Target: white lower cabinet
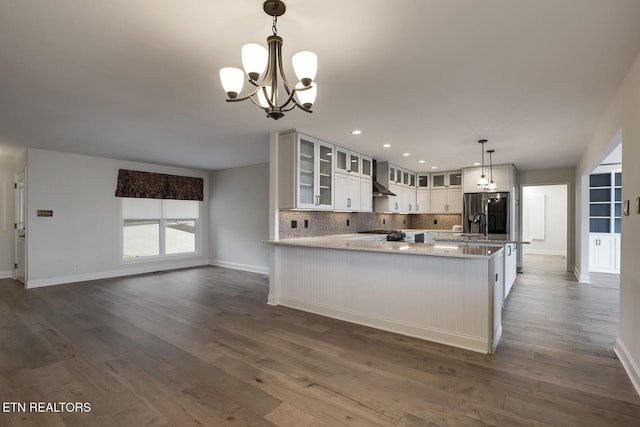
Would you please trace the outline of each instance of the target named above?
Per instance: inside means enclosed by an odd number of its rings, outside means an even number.
[[[598,272],[615,273],[619,273],[620,257],[620,239],[618,234],[598,233],[590,233],[589,238],[589,271]]]
[[[361,179],[357,176],[351,174],[335,173],[335,185],[334,210],[345,210],[360,211],[361,207],[360,201],[361,197]]]
[[[517,274],[517,252],[518,248],[516,243],[508,243],[504,245],[505,254],[504,255],[504,298],[507,297],[515,281]]]

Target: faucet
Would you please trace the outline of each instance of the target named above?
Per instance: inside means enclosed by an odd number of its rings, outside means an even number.
[[[475,214],[474,214],[472,218],[472,223],[478,225],[478,231],[479,233],[481,229],[484,236],[487,236],[487,225],[486,216],[484,213],[480,212]]]

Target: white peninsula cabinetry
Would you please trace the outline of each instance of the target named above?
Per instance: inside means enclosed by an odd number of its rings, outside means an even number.
[[[615,273],[619,273],[620,265],[620,234],[598,233],[589,233],[589,270],[594,272]]]
[[[376,328],[483,353],[493,353],[502,334],[501,311],[503,292],[502,247],[454,245],[432,245],[420,243],[377,241],[355,235],[312,238],[287,239],[271,242],[272,262],[269,278],[268,304],[285,306]]]

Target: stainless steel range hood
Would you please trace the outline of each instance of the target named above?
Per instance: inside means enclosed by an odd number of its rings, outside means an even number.
[[[373,175],[372,184],[373,188],[372,191],[373,197],[381,197],[396,196],[396,194],[392,192],[386,187],[378,182],[377,177],[377,163],[374,158],[372,163],[373,169]]]

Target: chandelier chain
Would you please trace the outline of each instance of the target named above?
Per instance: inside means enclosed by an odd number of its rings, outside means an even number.
[[[274,36],[277,36],[277,16],[274,11],[273,19],[272,30]]]

